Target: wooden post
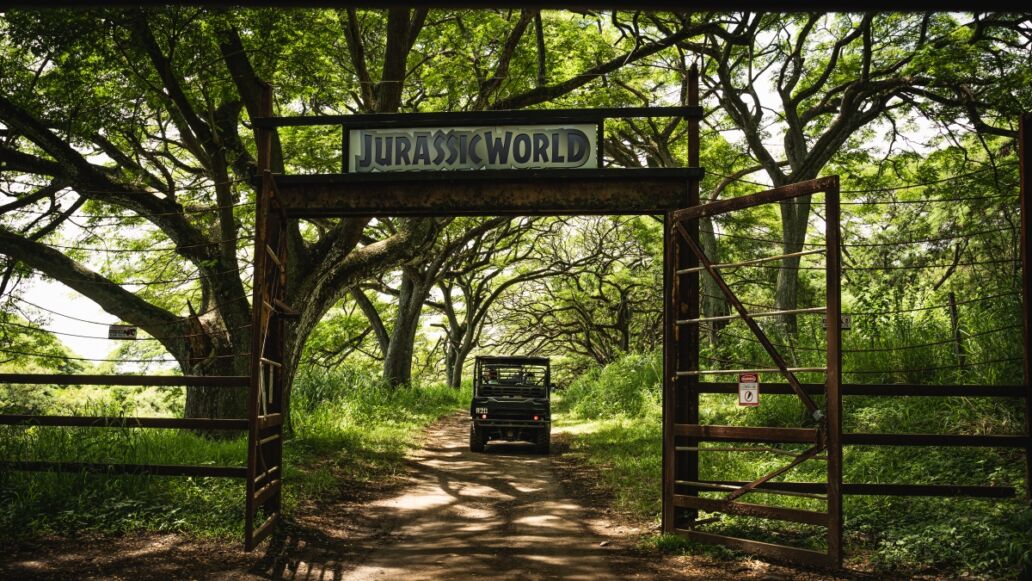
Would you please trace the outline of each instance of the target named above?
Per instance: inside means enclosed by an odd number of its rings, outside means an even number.
[[[677,326],[676,321],[680,318],[697,318],[699,314],[699,272],[676,276],[675,271],[698,266],[698,261],[677,233],[672,212],[667,212],[664,221],[664,367],[663,392],[663,470],[662,529],[666,534],[692,524],[697,516],[697,511],[674,506],[675,480],[698,481],[698,451],[687,449],[698,447],[698,441],[675,436],[675,424],[699,422],[699,398],[696,388],[698,377],[677,377],[677,371],[698,369],[699,331],[698,326]],[[688,121],[688,163],[690,167],[699,167],[700,119],[691,116]],[[693,107],[699,104],[699,70],[694,64],[689,72],[688,104]],[[683,207],[692,207],[699,204],[699,180],[695,178],[689,182],[688,195]],[[690,220],[686,226],[692,236],[698,237],[698,220]],[[697,489],[683,491],[687,495],[697,495]],[[680,445],[685,451],[675,451]]]
[[[1020,183],[1020,249],[1022,265],[1023,341],[1023,375],[1025,387],[1025,435],[1032,435],[1032,302],[1032,276],[1030,260],[1029,236],[1032,235],[1032,192],[1028,182],[1032,177],[1032,143],[1032,113],[1025,113],[1021,118],[1018,140]],[[1032,447],[1026,447],[1026,465],[1025,482],[1026,500],[1032,503]]]
[[[831,566],[840,568],[843,560],[842,539],[843,512],[842,507],[842,409],[841,386],[841,288],[839,180],[835,176],[833,184],[825,191],[826,209],[826,284],[827,326],[826,414],[827,462],[828,475],[827,504],[829,516],[828,523],[828,552]]]

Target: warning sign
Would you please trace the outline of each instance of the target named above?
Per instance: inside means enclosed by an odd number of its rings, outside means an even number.
[[[739,399],[739,405],[744,406],[755,407],[759,406],[759,378],[757,373],[744,373],[739,375],[738,385]]]
[[[108,338],[115,340],[135,340],[137,337],[137,327],[126,325],[110,325],[108,331]]]

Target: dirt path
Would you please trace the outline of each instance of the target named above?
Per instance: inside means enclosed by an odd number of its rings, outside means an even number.
[[[414,461],[415,469],[400,494],[369,504],[367,518],[377,518],[391,531],[374,545],[356,569],[345,574],[346,580],[495,578],[518,579],[608,579],[617,577],[609,566],[605,538],[595,534],[586,526],[587,511],[565,490],[553,473],[548,456],[535,455],[530,445],[502,443],[489,445],[486,453],[474,454],[468,450],[468,422],[457,417],[438,426]]]
[[[233,541],[218,542],[160,533],[115,537],[45,539],[0,551],[0,579],[125,579],[133,581],[183,579],[256,579],[441,580],[481,578],[522,580],[553,579],[680,579],[703,580],[742,579],[777,581],[789,579],[830,580],[820,573],[748,559],[721,561],[699,556],[666,556],[636,551],[636,542],[653,525],[633,522],[610,512],[606,493],[597,489],[598,475],[564,456],[562,439],[551,456],[536,456],[528,444],[492,444],[483,455],[468,451],[468,420],[460,413],[439,421],[424,434],[424,446],[407,460],[404,476],[386,487],[347,488],[342,499],[298,508],[270,542],[248,555]]]

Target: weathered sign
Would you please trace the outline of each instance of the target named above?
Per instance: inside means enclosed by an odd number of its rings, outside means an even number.
[[[110,325],[108,331],[108,338],[115,340],[135,340],[137,337],[137,327],[128,325]]]
[[[744,373],[739,375],[738,385],[739,397],[739,406],[755,407],[759,406],[759,376],[755,373]]]
[[[366,173],[377,172],[500,169],[569,169],[598,167],[597,124],[564,124],[453,128],[383,129],[348,129],[348,172]]]

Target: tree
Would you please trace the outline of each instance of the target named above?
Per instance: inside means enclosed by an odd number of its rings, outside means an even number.
[[[445,331],[444,340],[445,371],[448,384],[453,387],[460,387],[465,362],[472,351],[480,345],[482,334],[492,309],[500,297],[516,286],[553,277],[571,275],[584,266],[584,261],[569,262],[555,250],[560,246],[565,222],[553,219],[523,218],[508,221],[503,225],[484,233],[462,249],[449,270],[444,272],[437,285],[442,300],[429,303],[443,314],[443,321],[437,324]]]
[[[661,280],[661,257],[656,254],[661,247],[661,226],[646,218],[585,217],[571,220],[556,251],[561,263],[578,265],[575,269],[561,276],[542,278],[514,287],[499,300],[500,305],[488,320],[497,338],[486,346],[522,354],[571,354],[593,364],[604,365],[629,352],[646,351],[658,345],[662,335]]]
[[[720,105],[720,114],[709,118],[717,129],[738,129],[757,166],[775,187],[816,178],[851,139],[868,137],[862,130],[880,125],[888,129],[890,146],[905,135],[904,123],[921,116],[951,127],[963,114],[979,132],[1013,136],[1006,117],[1029,106],[1027,54],[1032,40],[1029,15],[977,14],[963,25],[951,14],[807,14],[793,15],[744,13],[712,17],[716,28],[707,32],[703,40],[689,39],[679,43],[682,48],[704,55],[704,84]],[[809,196],[780,204],[783,253],[799,252],[811,213]],[[774,299],[778,309],[793,309],[797,304],[799,257],[783,259]],[[660,30],[673,30],[658,15],[652,19]],[[1000,87],[1012,88],[1015,95],[1001,98]],[[794,325],[794,317],[787,316],[785,322]]]
[[[538,106],[604,80],[605,76],[661,52],[697,31],[690,28],[638,38],[617,35],[603,24],[605,15],[464,12],[391,9],[387,11],[211,11],[195,7],[157,10],[107,10],[6,13],[0,36],[0,120],[5,126],[0,148],[5,194],[50,216],[75,210],[89,217],[85,235],[74,240],[75,246],[100,242],[119,248],[161,249],[147,260],[97,264],[91,255],[75,258],[47,245],[66,231],[34,240],[9,213],[0,229],[0,247],[6,257],[61,282],[159,340],[187,374],[247,374],[246,345],[250,345],[247,250],[236,243],[249,239],[256,168],[246,121],[258,114],[260,84],[274,82],[281,113],[374,112],[507,108]],[[293,222],[289,228],[288,299],[301,316],[287,331],[287,369],[295,369],[306,338],[325,313],[358,282],[408,260],[433,241],[434,223],[424,220],[403,220],[389,237],[373,238],[365,218]],[[332,137],[284,129],[274,137],[273,172],[334,171]],[[212,417],[241,416],[245,398],[228,390],[190,388],[185,414]],[[39,208],[49,187],[73,204]],[[105,220],[111,216],[135,227],[132,239],[120,239],[122,225]],[[598,36],[586,35],[584,23],[599,24]],[[526,38],[532,21],[535,39]]]

